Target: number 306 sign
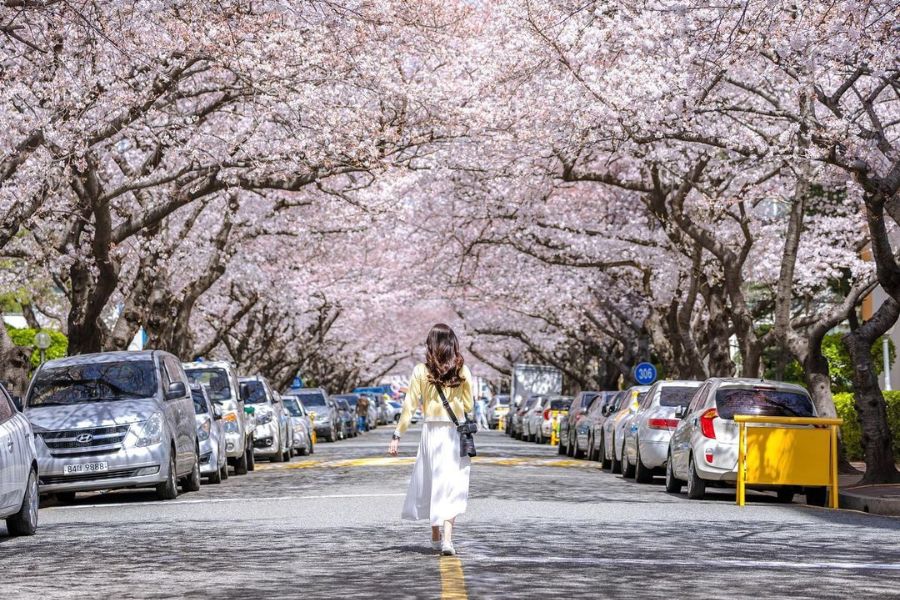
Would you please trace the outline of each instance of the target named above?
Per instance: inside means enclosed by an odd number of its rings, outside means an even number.
[[[634,369],[634,378],[637,383],[641,385],[650,385],[657,379],[657,371],[654,365],[650,363],[645,362],[637,365]]]

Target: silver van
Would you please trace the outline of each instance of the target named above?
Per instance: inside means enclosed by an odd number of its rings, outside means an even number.
[[[63,501],[73,500],[76,492],[131,487],[154,487],[159,499],[174,499],[178,494],[179,480],[184,492],[198,490],[200,485],[200,461],[193,405],[187,378],[177,357],[162,351],[87,354],[50,361],[40,367],[32,380],[25,402],[25,413],[34,430],[41,493],[55,493]]]

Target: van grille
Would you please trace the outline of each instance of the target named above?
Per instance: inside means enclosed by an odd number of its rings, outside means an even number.
[[[126,469],[113,471],[89,473],[70,475],[50,475],[40,476],[39,481],[40,485],[50,485],[66,483],[92,481],[134,477],[140,469]]]
[[[51,453],[55,457],[69,457],[113,453],[122,449],[122,443],[131,426],[125,425],[108,427],[91,428],[63,431],[42,432],[41,436]]]

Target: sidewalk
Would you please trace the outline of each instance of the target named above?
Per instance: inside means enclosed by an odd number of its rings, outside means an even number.
[[[839,500],[840,508],[860,511],[874,514],[892,516],[900,516],[900,484],[884,485],[858,485],[865,468],[864,463],[853,463],[851,464],[861,472],[857,474],[843,474],[839,475],[840,485]]]

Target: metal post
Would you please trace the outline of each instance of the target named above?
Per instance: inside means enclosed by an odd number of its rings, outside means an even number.
[[[40,351],[40,363],[42,364],[47,361],[46,360],[46,353],[45,349],[41,348]]]
[[[889,343],[889,338],[886,333],[883,337],[883,360],[884,382],[884,391],[892,391],[890,358]]]
[[[831,480],[829,506],[833,509],[839,508],[839,487],[838,464],[838,425],[830,425],[831,436],[830,453],[830,464]]]

